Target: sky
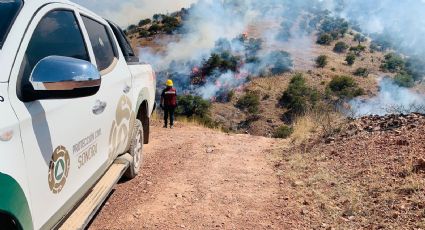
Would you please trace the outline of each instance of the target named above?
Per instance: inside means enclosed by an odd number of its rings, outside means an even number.
[[[127,26],[136,23],[142,19],[151,17],[154,13],[162,13],[173,12],[184,7],[188,7],[197,0],[71,0],[85,7],[107,19],[109,19],[113,21],[121,26]]]

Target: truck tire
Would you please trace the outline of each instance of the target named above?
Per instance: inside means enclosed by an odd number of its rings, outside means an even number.
[[[126,172],[125,171],[124,177],[128,179],[132,179],[136,177],[139,173],[143,160],[143,153],[144,135],[142,123],[140,120],[136,119],[136,121],[134,125],[133,133],[130,146],[130,150],[129,152],[133,159],[130,163],[129,167]]]

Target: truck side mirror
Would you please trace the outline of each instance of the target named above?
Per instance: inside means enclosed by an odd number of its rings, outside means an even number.
[[[82,60],[68,57],[56,56],[48,56],[37,63],[32,72],[29,80],[34,90],[34,100],[47,99],[55,99],[76,98],[90,96],[96,94],[100,88],[101,82],[101,76],[98,70],[92,63]]]

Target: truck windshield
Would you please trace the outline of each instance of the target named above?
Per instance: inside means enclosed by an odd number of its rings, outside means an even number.
[[[12,24],[23,4],[23,0],[0,0],[0,49],[1,49],[9,31]]]

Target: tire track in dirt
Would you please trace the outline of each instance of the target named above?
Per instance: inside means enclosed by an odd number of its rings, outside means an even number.
[[[122,182],[118,185],[91,225],[89,229],[281,229],[282,223],[279,199],[282,195],[279,188],[279,181],[275,173],[271,160],[273,149],[282,146],[282,141],[246,135],[230,135],[196,126],[178,125],[173,131],[160,128],[160,124],[155,124],[152,128],[151,143],[145,146],[144,152],[145,156],[142,174],[132,181]]]

